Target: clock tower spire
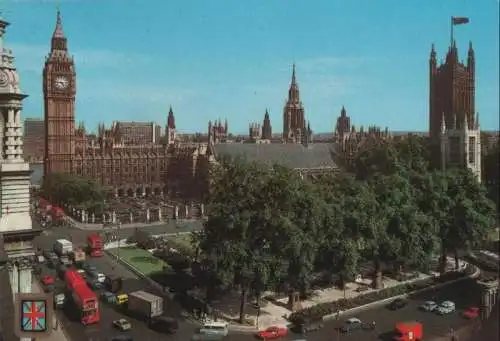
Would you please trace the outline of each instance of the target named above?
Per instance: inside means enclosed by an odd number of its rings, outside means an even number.
[[[44,174],[48,174],[53,172],[66,173],[72,173],[75,144],[75,118],[74,114],[76,91],[76,75],[73,58],[68,51],[67,39],[64,34],[62,23],[61,13],[57,9],[56,24],[51,40],[51,49],[46,59],[43,74],[44,109],[45,129],[45,147]]]

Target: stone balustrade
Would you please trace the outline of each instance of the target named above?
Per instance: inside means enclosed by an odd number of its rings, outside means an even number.
[[[67,209],[67,213],[79,222],[86,224],[109,224],[114,225],[119,224],[161,222],[171,220],[184,220],[199,219],[205,217],[205,209],[204,204],[188,204],[168,205],[160,207],[147,208],[143,209],[131,209],[119,211],[116,210],[99,215],[85,210],[69,207]]]

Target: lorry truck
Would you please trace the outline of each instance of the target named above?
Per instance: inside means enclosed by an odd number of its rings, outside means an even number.
[[[419,322],[413,322],[402,322],[397,324],[395,328],[395,334],[392,341],[423,341],[423,324]]]
[[[73,244],[69,241],[65,239],[58,239],[54,244],[54,251],[58,256],[69,255],[72,251],[73,253]]]
[[[158,317],[162,316],[164,309],[164,301],[162,297],[140,290],[128,294],[128,299],[127,308],[128,312],[140,318],[146,319],[150,322]]]
[[[122,284],[123,282],[121,277],[107,276],[105,280],[105,285],[107,289],[111,292],[116,294],[117,293],[122,289]]]
[[[65,273],[65,280],[67,292],[73,300],[79,314],[80,322],[84,325],[98,323],[100,319],[99,302],[97,295],[89,288],[81,275],[75,270],[67,270]]]
[[[104,255],[103,251],[103,247],[104,247],[102,238],[99,233],[95,232],[93,232],[88,235],[87,239],[88,253],[89,253],[91,257],[100,257]]]

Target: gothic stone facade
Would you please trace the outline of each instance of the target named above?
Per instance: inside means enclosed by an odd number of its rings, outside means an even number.
[[[178,193],[181,186],[186,193],[194,193],[198,191],[191,188],[198,183],[191,178],[201,172],[196,170],[196,166],[204,163],[197,160],[206,148],[206,144],[179,144],[176,138],[175,119],[171,107],[168,114],[163,143],[155,143],[156,139],[147,143],[133,142],[138,136],[125,136],[126,130],[122,121],[107,128],[100,124],[97,135],[87,134],[84,126],[75,127],[76,72],[73,58],[68,51],[67,39],[64,35],[60,13],[58,12],[55,30],[52,37],[50,53],[46,59],[43,74],[43,85],[45,109],[45,143],[44,174],[59,172],[92,177],[104,185],[115,190],[116,195],[144,195],[168,191]],[[157,135],[159,131],[152,126],[146,133]],[[140,138],[144,139],[144,128],[138,132]],[[172,186],[164,186],[170,182]]]
[[[447,52],[444,64],[438,65],[434,44],[431,49],[429,65],[430,69],[429,122],[429,136],[432,146],[432,154],[435,165],[442,168],[453,167],[467,167],[481,180],[481,142],[479,120],[479,116],[475,109],[475,55],[471,42],[469,46],[466,64],[459,62],[458,50],[454,40]]]

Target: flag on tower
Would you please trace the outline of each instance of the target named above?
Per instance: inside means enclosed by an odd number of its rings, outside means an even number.
[[[452,17],[452,24],[455,25],[468,24],[469,22],[469,18],[467,17]]]

